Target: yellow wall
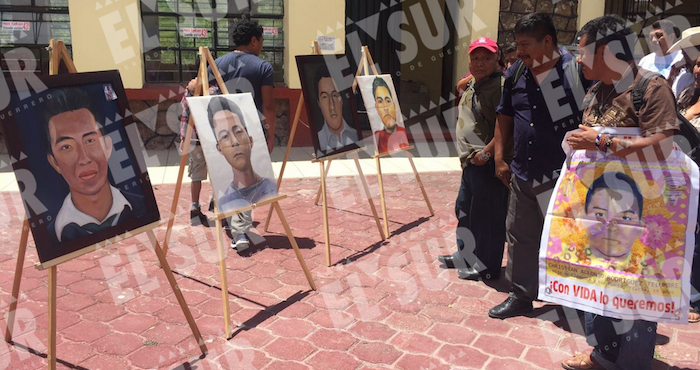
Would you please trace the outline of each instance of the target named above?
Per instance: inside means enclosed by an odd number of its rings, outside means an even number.
[[[578,12],[577,29],[579,29],[589,21],[596,18],[604,15],[605,11],[605,0],[587,0],[578,2],[579,6]]]
[[[495,1],[473,0],[464,0],[464,5],[462,9],[463,16],[466,18],[469,26],[466,31],[458,25],[457,34],[454,44],[460,46],[455,56],[455,70],[453,82],[453,87],[464,76],[469,72],[469,61],[468,48],[463,47],[464,43],[469,44],[478,37],[489,37],[497,41],[498,35],[499,7]],[[460,34],[468,36],[460,38]]]
[[[79,72],[119,69],[125,88],[134,89],[139,89],[143,87],[144,71],[142,50],[140,0],[99,1],[69,0],[70,23],[71,29],[73,57],[76,67]]]
[[[285,13],[284,22],[285,48],[284,53],[285,81],[288,87],[297,89],[301,87],[295,57],[297,55],[307,55],[312,53],[311,45],[318,35],[331,36],[336,37],[336,53],[344,54],[345,40],[345,0],[284,0]]]

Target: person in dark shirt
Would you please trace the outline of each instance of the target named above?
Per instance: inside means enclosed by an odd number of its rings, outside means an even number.
[[[577,62],[573,56],[557,47],[556,29],[550,16],[542,13],[532,13],[523,17],[517,22],[514,30],[518,53],[521,60],[508,69],[499,106],[495,134],[495,175],[510,189],[507,220],[508,262],[505,276],[511,284],[511,292],[506,300],[489,311],[489,317],[502,319],[528,313],[533,310],[532,301],[537,298],[539,265],[538,258],[540,241],[544,223],[544,216],[556,178],[565,158],[561,143],[567,131],[577,128],[581,115],[578,103],[583,100],[585,89],[579,78]],[[512,140],[514,155],[510,165],[505,159],[505,149]]]

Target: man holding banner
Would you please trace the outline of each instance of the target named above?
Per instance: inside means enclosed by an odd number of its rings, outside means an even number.
[[[580,30],[580,59],[586,79],[600,81],[589,90],[582,107],[584,111],[580,130],[571,133],[563,145],[571,149],[549,206],[540,255],[540,298],[584,310],[587,339],[594,348],[590,354],[580,354],[562,361],[564,369],[604,369],[651,370],[658,321],[681,322],[682,295],[688,292],[689,265],[685,256],[692,255],[692,243],[697,207],[697,179],[692,187],[678,187],[679,183],[690,184],[692,163],[683,153],[674,148],[672,138],[677,127],[674,95],[664,77],[636,67],[633,54],[635,34],[619,16],[607,15],[590,21]],[[673,187],[675,196],[672,202],[664,193],[666,187]]]

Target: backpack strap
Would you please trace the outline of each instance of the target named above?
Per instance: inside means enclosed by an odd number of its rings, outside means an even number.
[[[602,86],[602,82],[596,82],[598,83],[594,84],[586,95],[584,99],[580,108],[581,112],[585,111],[586,109],[591,103],[597,92],[601,87]]]
[[[639,113],[640,108],[644,105],[645,102],[644,95],[649,84],[651,80],[658,76],[662,76],[657,73],[643,73],[637,80],[636,84],[631,92],[632,96],[632,101],[636,112]]]

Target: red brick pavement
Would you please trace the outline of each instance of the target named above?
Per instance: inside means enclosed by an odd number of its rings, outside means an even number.
[[[244,258],[229,251],[226,260],[234,338],[224,340],[219,272],[213,229],[188,227],[189,190],[183,190],[168,258],[210,352],[202,357],[144,234],[58,266],[58,348],[59,368],[96,369],[311,369],[559,369],[559,362],[574,351],[588,351],[577,317],[567,319],[561,307],[539,304],[534,315],[501,321],[487,318],[486,310],[505,299],[507,286],[503,280],[490,285],[459,280],[454,272],[438,268],[435,257],[453,251],[456,220],[452,211],[460,174],[453,172],[422,175],[437,215],[431,218],[411,176],[386,176],[391,238],[382,244],[366,203],[351,177],[329,179],[332,267],[326,267],[321,208],[312,204],[319,180],[284,180],[282,191],[290,196],[281,203],[320,291],[311,293],[278,220],[274,217],[270,234]],[[15,345],[0,344],[0,369],[38,369],[46,367],[47,319],[46,272],[35,270],[36,255],[30,240],[15,327]],[[23,209],[18,193],[3,193],[0,215],[0,309],[6,312],[9,301]],[[655,369],[700,369],[698,325],[682,326],[660,325]],[[155,189],[162,215],[169,213],[174,185],[160,185]],[[165,226],[156,229],[159,240],[163,239]],[[265,208],[254,215],[260,221],[267,212]],[[376,181],[370,181],[373,192],[377,193]],[[210,190],[205,186],[203,199]]]

